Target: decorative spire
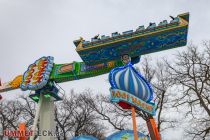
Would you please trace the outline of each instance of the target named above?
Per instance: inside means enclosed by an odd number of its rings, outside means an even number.
[[[153,97],[153,93],[150,85],[133,67],[131,63],[130,62],[123,67],[119,67],[112,70],[109,75],[109,81],[113,89],[119,89],[128,92],[141,99],[147,102],[151,101]]]

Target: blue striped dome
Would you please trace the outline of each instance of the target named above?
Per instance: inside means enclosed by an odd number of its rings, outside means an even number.
[[[72,139],[69,140],[98,140],[98,139],[92,136],[87,136],[83,135],[85,136],[79,136],[75,137]]]
[[[119,89],[130,93],[143,100],[147,102],[151,101],[153,97],[153,93],[149,83],[134,69],[131,63],[128,63],[128,64],[122,67],[120,67],[112,69],[110,73],[109,74],[109,81],[113,89],[114,88]]]

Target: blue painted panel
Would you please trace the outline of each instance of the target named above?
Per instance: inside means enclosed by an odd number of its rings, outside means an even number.
[[[69,140],[98,140],[98,139],[92,136],[84,136],[86,135],[82,136],[75,137]]]
[[[154,52],[170,49],[178,47],[185,46],[187,42],[187,27],[183,27],[181,28],[177,28],[173,30],[166,30],[166,31],[139,37],[133,38],[134,39],[129,39],[130,37],[127,39],[123,41],[113,43],[85,50],[78,51],[79,54],[83,61],[87,64],[91,65],[105,62],[113,60],[119,60],[121,55],[125,54],[129,54],[132,57],[134,57]]]
[[[118,132],[117,132],[111,135],[104,140],[134,140],[134,138],[133,131],[131,130],[123,130]],[[150,140],[150,138],[149,137],[144,135],[143,133],[139,132],[137,132],[138,138],[138,140]]]

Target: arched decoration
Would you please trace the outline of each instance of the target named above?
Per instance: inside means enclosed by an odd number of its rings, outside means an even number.
[[[130,61],[129,63],[122,67],[118,67],[111,70],[109,74],[109,81],[111,85],[110,91],[111,93],[111,102],[118,103],[118,105],[122,107],[124,109],[131,109],[131,105],[132,106],[147,113],[148,113],[153,116],[155,115],[155,104],[151,101],[153,98],[153,93],[152,89],[150,85],[133,67]]]
[[[111,85],[111,88],[115,89],[119,89],[127,92],[137,97],[146,102],[150,102],[153,98],[153,92],[151,87],[149,83],[134,69],[131,63],[128,63],[128,64],[122,67],[120,67],[112,69],[109,75],[109,81]]]

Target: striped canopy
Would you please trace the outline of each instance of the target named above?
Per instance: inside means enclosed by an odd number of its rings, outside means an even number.
[[[143,100],[147,102],[151,101],[153,97],[153,93],[149,83],[134,69],[131,63],[128,63],[128,64],[122,67],[120,67],[112,69],[110,73],[109,74],[109,81],[112,87],[118,89],[123,90],[130,93]]]

